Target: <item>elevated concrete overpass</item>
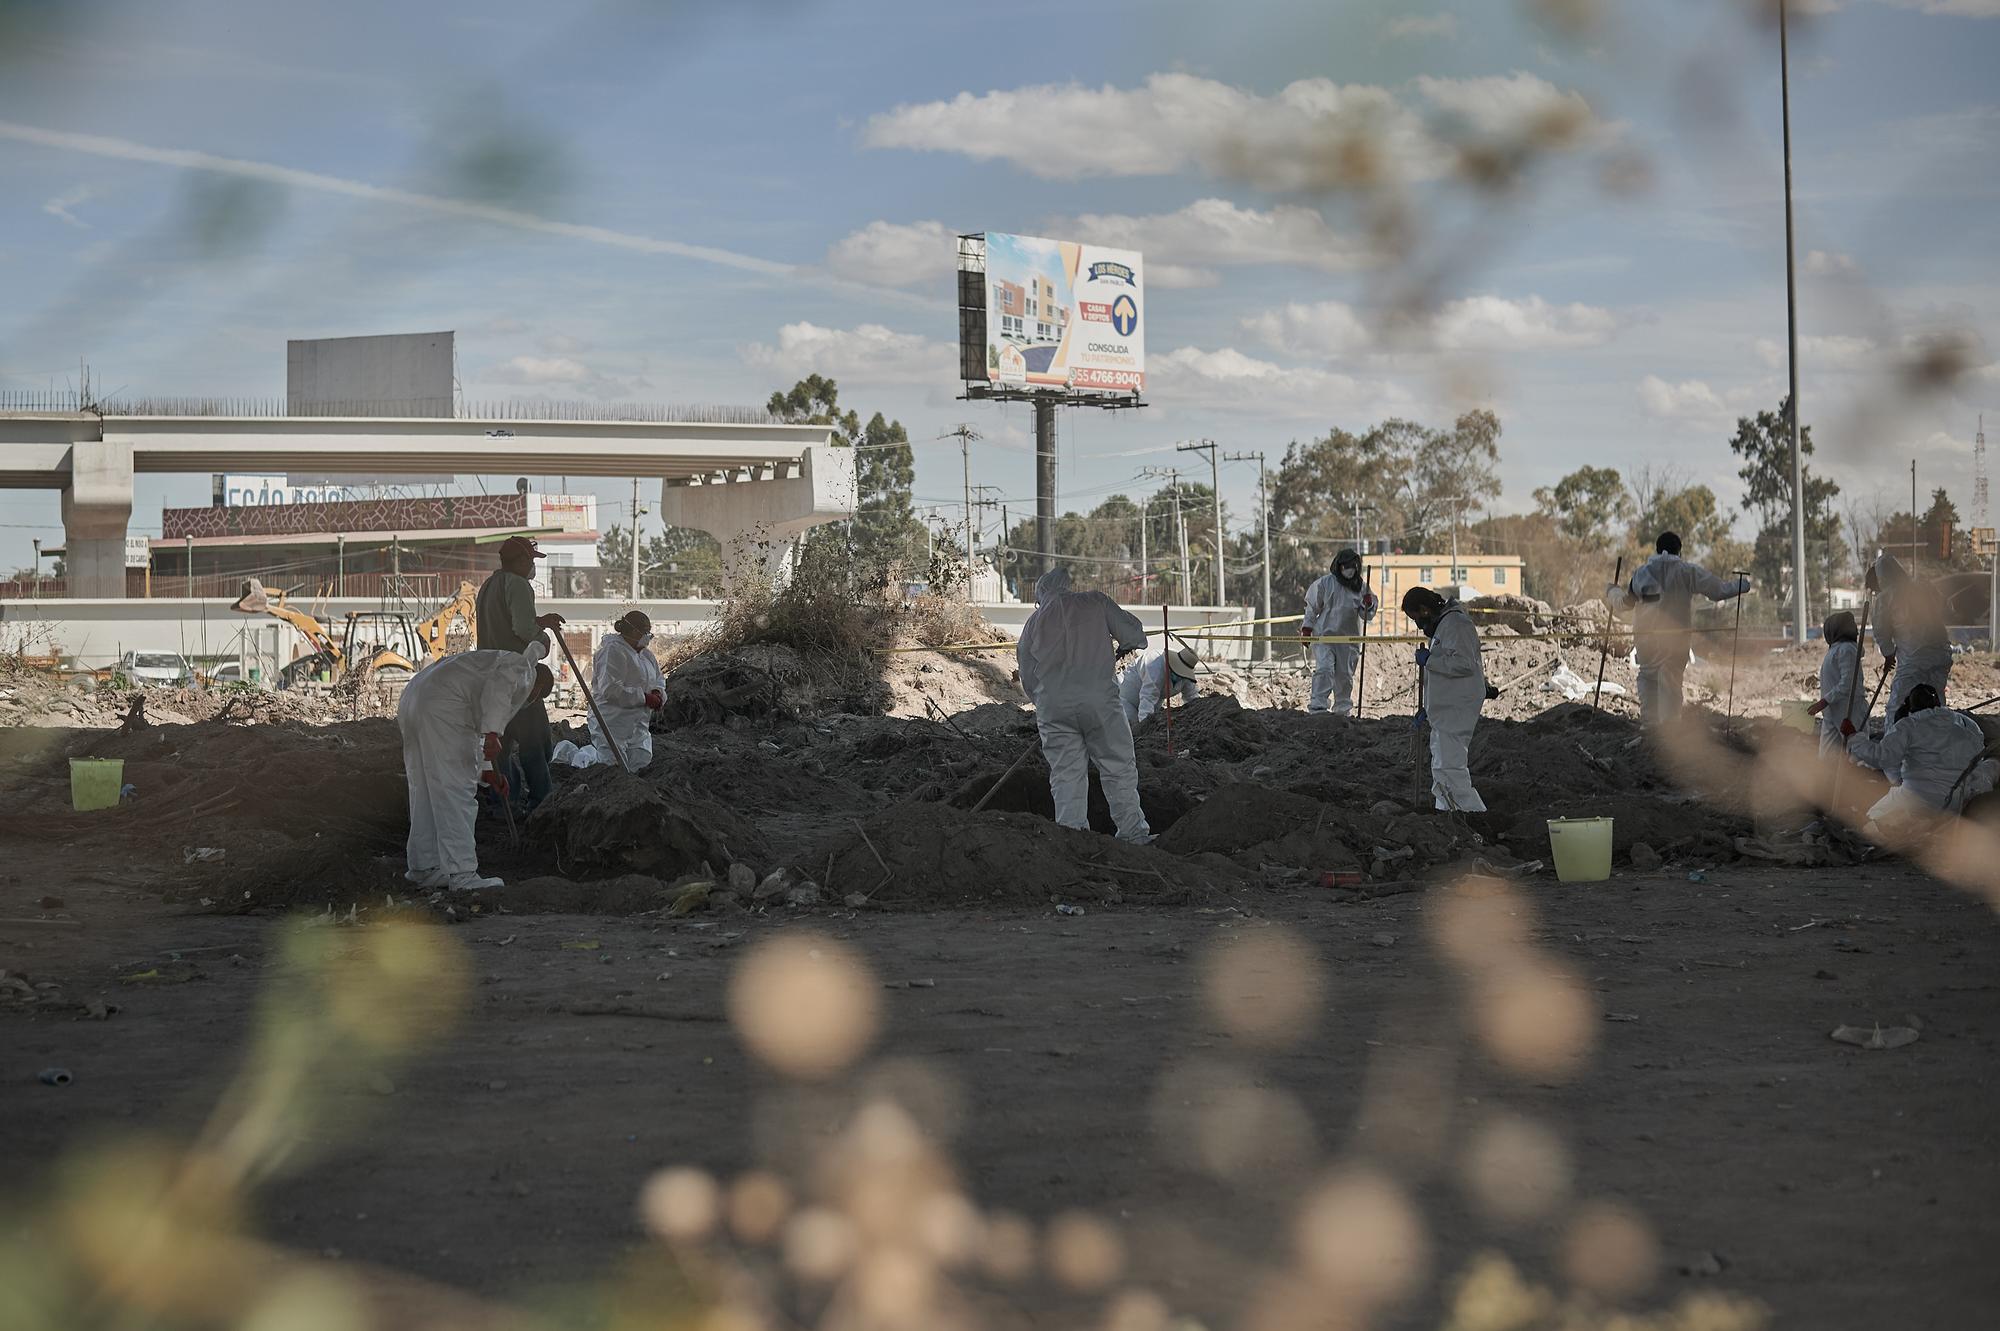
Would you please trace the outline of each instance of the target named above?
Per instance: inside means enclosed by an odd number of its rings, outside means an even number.
[[[658,479],[665,522],[708,531],[728,550],[758,548],[781,560],[794,537],[813,526],[851,516],[856,495],[852,450],[834,446],[827,427],[777,424],[347,417],[100,415],[92,412],[0,413],[0,487],[61,490],[67,572],[73,596],[122,597],[124,541],[133,503],[133,477],[139,474],[314,471],[382,476],[550,474]]]

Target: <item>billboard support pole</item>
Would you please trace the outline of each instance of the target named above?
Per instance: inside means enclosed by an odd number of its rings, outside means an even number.
[[[1037,451],[1036,464],[1036,533],[1038,560],[1037,577],[1050,570],[1055,520],[1056,460],[1055,400],[1051,397],[1039,395],[1034,402]]]

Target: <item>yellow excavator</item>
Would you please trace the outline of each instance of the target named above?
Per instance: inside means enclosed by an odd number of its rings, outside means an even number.
[[[243,614],[266,614],[296,628],[313,650],[279,670],[278,687],[287,689],[322,677],[335,684],[357,676],[392,684],[404,682],[423,665],[443,657],[450,651],[454,621],[463,620],[466,645],[476,640],[476,587],[469,581],[462,581],[454,598],[434,614],[420,621],[402,611],[368,611],[347,613],[339,639],[319,618],[289,605],[287,592],[267,590],[256,578],[246,580],[232,610]]]

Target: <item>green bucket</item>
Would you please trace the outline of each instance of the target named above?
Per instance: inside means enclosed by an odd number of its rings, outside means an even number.
[[[124,759],[87,759],[71,759],[71,784],[73,809],[82,812],[115,807],[118,803],[123,781]]]
[[[1610,878],[1613,843],[1613,819],[1609,817],[1594,818],[1552,819],[1547,821],[1553,859],[1559,881],[1566,882],[1596,882]]]

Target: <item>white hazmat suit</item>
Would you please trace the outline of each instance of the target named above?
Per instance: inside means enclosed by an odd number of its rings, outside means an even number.
[[[1634,573],[1627,586],[1607,588],[1606,602],[1615,611],[1630,611],[1634,628],[1634,649],[1638,667],[1638,686],[1643,724],[1654,727],[1677,719],[1683,702],[1683,680],[1691,648],[1692,598],[1697,592],[1715,602],[1742,595],[1750,589],[1748,578],[1723,578],[1670,552],[1656,553]]]
[[[1438,811],[1483,812],[1486,808],[1469,774],[1469,747],[1486,695],[1481,646],[1475,627],[1456,601],[1447,601],[1431,630],[1429,654],[1423,667],[1424,707],[1431,728],[1430,745],[1435,807]]]
[[[1100,592],[1070,592],[1071,576],[1065,568],[1045,572],[1035,585],[1038,608],[1025,623],[1016,651],[1021,683],[1034,705],[1041,744],[1048,765],[1057,823],[1082,830],[1088,827],[1088,770],[1095,763],[1120,840],[1146,842],[1152,838],[1139,801],[1133,741],[1114,676],[1115,652],[1142,650],[1147,640],[1141,621]]]
[[[652,762],[652,743],[646,694],[664,688],[663,674],[650,652],[643,647],[635,649],[620,633],[607,633],[595,651],[592,666],[592,691],[598,707],[587,717],[592,742],[575,750],[567,759],[574,766],[610,765],[618,761],[604,734],[607,725],[628,770],[643,771]],[[603,725],[596,713],[603,713]]]
[[[497,881],[479,879],[474,828],[484,735],[503,732],[530,697],[546,643],[535,642],[526,651],[478,650],[445,657],[417,672],[405,687],[397,705],[410,807],[410,830],[406,848],[408,878],[427,886],[478,886]]]
[[[1820,752],[1823,756],[1844,747],[1840,727],[1843,719],[1852,721],[1855,737],[1847,742],[1848,746],[1866,737],[1869,715],[1869,694],[1863,682],[1857,678],[1860,667],[1860,648],[1856,641],[1841,641],[1828,646],[1819,670],[1819,697],[1825,704],[1817,719]]]
[[[1912,578],[1894,556],[1883,552],[1874,564],[1878,599],[1873,630],[1876,643],[1884,657],[1896,659],[1885,712],[1885,734],[1901,724],[1895,718],[1912,690],[1925,683],[1937,690],[1940,701],[1946,701],[1952,658],[1942,605],[1933,587]]]
[[[1331,571],[1310,585],[1304,601],[1302,627],[1314,636],[1358,636],[1376,614],[1375,598],[1364,584],[1357,588],[1347,586]],[[1360,646],[1352,643],[1314,643],[1315,666],[1307,711],[1315,713],[1327,712],[1346,717],[1353,709],[1353,688]]]
[[[2000,763],[1980,757],[1987,743],[1979,724],[1968,715],[1939,706],[1910,713],[1878,742],[1857,735],[1850,743],[1850,753],[1860,762],[1883,771],[1893,786],[1869,811],[1869,820],[1878,827],[1893,830],[1897,822],[1961,810],[1966,800],[1993,788]]]
[[[1183,704],[1192,702],[1200,695],[1197,680],[1171,677],[1166,647],[1154,647],[1146,650],[1139,660],[1126,668],[1119,680],[1119,694],[1128,725],[1135,727],[1149,718],[1159,709],[1170,688]]]

